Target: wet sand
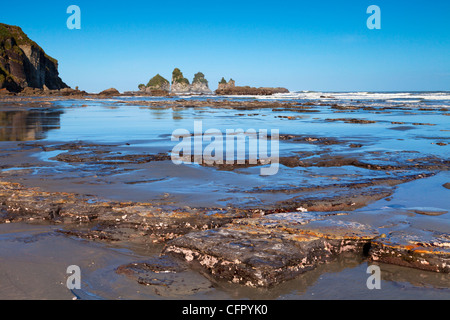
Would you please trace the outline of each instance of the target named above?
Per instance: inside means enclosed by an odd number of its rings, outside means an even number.
[[[450,291],[446,267],[438,272],[429,271],[447,261],[449,239],[448,189],[443,186],[450,181],[449,166],[447,109],[417,108],[398,106],[341,105],[324,102],[263,101],[248,99],[153,99],[63,100],[43,98],[14,102],[9,97],[0,108],[4,110],[0,156],[2,191],[1,233],[3,243],[0,255],[3,262],[1,273],[8,286],[0,292],[1,298],[122,298],[126,299],[157,298],[233,299],[237,298],[290,299],[364,298],[371,299],[421,298],[449,299]],[[178,127],[192,131],[193,120],[204,121],[204,128],[280,128],[280,171],[274,176],[260,176],[260,165],[174,165],[170,160],[170,133]],[[253,245],[264,242],[261,251],[242,251],[246,254],[262,254],[275,239],[288,247],[292,245],[292,235],[312,236],[328,240],[341,254],[325,254],[305,272],[286,275],[262,288],[255,282],[249,287],[253,274],[247,274],[243,281],[233,281],[233,276],[215,276],[220,264],[206,265],[201,263],[204,257],[226,258],[228,246],[213,254],[208,231],[218,232],[217,242],[226,245],[224,234],[240,234],[233,241],[244,248],[244,240]],[[348,250],[334,242],[337,238],[335,224],[364,225],[364,232],[373,231],[368,238],[344,238],[358,249]],[[420,258],[406,267],[382,251],[393,243],[396,256],[412,244],[427,254],[425,263]],[[71,292],[65,286],[65,267],[75,263],[83,269],[83,288]],[[366,286],[368,263],[381,265],[383,290],[368,290]],[[255,264],[236,264],[236,272],[243,272]],[[176,254],[189,248],[196,258],[191,262],[186,254]],[[293,227],[299,220],[306,221],[306,227]],[[361,249],[368,243],[372,245],[370,254]],[[288,253],[280,251],[273,256],[282,259]],[[198,247],[195,242],[202,238],[206,246]],[[268,259],[263,267],[275,268]],[[430,268],[417,269],[417,262]],[[26,283],[31,283],[32,289],[26,289]]]

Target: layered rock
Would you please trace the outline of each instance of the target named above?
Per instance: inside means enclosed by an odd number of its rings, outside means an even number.
[[[19,92],[28,87],[49,90],[57,90],[69,87],[59,77],[57,60],[47,55],[42,48],[33,41],[24,33],[20,27],[3,24],[0,23],[0,89],[5,87],[8,91],[15,92]]]
[[[435,231],[428,231],[418,230],[413,227],[409,227],[408,231],[402,230],[397,230],[392,232],[388,235],[372,241],[370,251],[370,257],[372,261],[397,265],[429,271],[444,273],[450,273],[450,238],[449,234]]]
[[[329,262],[346,252],[362,254],[370,241],[378,236],[378,232],[363,224],[351,221],[340,220],[338,215],[329,215],[322,213],[279,213],[257,218],[237,219],[227,225],[214,229],[189,233],[168,242],[165,248],[164,253],[178,257],[206,275],[216,280],[232,282],[254,287],[271,287],[284,281],[292,279],[305,272],[316,268],[321,264]]]

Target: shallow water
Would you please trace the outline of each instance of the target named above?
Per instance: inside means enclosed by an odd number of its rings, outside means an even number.
[[[206,107],[148,107],[128,102],[151,100],[164,101],[164,98],[118,98],[103,100],[86,99],[57,101],[54,108],[0,109],[1,179],[18,182],[28,186],[38,186],[50,191],[60,191],[90,194],[109,199],[144,201],[190,207],[217,207],[266,208],[297,199],[335,195],[355,183],[422,173],[423,169],[376,170],[348,165],[290,167],[281,164],[277,175],[260,176],[260,166],[237,168],[229,170],[192,164],[174,165],[170,160],[144,163],[110,160],[78,162],[62,162],[56,157],[63,154],[125,155],[169,153],[177,143],[170,139],[173,131],[180,128],[194,133],[194,121],[202,121],[202,132],[214,128],[225,134],[226,129],[278,129],[280,133],[305,137],[335,139],[338,143],[326,144],[285,139],[279,142],[280,156],[301,155],[304,160],[330,155],[355,158],[373,164],[384,165],[418,163],[423,158],[449,160],[450,120],[440,108],[450,106],[449,93],[319,93],[302,92],[257,99],[281,101],[321,101],[324,105],[311,107],[315,112],[282,111],[265,108],[248,110]],[[251,298],[274,299],[450,299],[450,276],[382,264],[382,290],[369,290],[366,286],[368,262],[358,256],[343,257],[271,289],[253,289],[225,283],[212,282],[194,271],[175,276],[168,287],[144,286],[114,272],[119,265],[145,259],[159,254],[162,246],[138,247],[126,243],[112,244],[79,240],[59,234],[57,225],[0,224],[0,277],[6,285],[0,287],[0,298],[115,299],[166,298],[222,299]],[[400,221],[415,226],[446,229],[450,216],[449,190],[441,186],[450,180],[448,168],[432,171],[434,176],[405,183],[389,189],[392,195],[376,201],[370,201],[350,215],[374,226],[393,225]],[[69,264],[77,264],[84,270],[82,290],[69,291],[65,286],[66,269]],[[102,145],[79,151],[57,147],[74,141]],[[357,105],[389,107],[375,110],[341,110],[331,107],[335,103],[346,106]],[[342,118],[371,120],[376,123],[349,123],[329,120]],[[235,101],[252,100],[256,97],[230,97]],[[205,100],[213,97],[182,97]],[[25,147],[17,144],[25,141]],[[209,143],[204,141],[202,149]]]
[[[37,131],[29,135],[48,145],[78,142],[112,145],[116,154],[144,154],[169,153],[179,142],[170,140],[174,130],[183,129],[194,134],[194,121],[202,121],[202,133],[211,128],[218,129],[225,137],[226,129],[267,129],[269,134],[274,129],[278,129],[281,135],[286,134],[317,138],[323,137],[335,139],[340,143],[329,145],[288,141],[279,141],[280,156],[302,155],[305,159],[328,154],[346,157],[361,157],[364,161],[379,164],[391,164],[393,159],[404,162],[427,156],[434,156],[448,160],[450,146],[435,143],[449,143],[450,129],[448,118],[437,111],[388,110],[382,113],[369,110],[352,110],[337,113],[330,106],[318,106],[315,113],[301,113],[290,111],[274,111],[270,108],[251,110],[240,110],[202,107],[194,108],[157,108],[123,104],[124,99],[105,100],[70,100],[57,102],[58,110],[51,113],[47,110],[33,110],[33,116],[27,121],[39,123],[28,130]],[[248,191],[256,187],[285,188],[292,186],[317,186],[332,182],[330,176],[341,183],[357,181],[357,177],[372,179],[386,177],[386,173],[354,167],[327,167],[289,168],[281,164],[277,174],[272,176],[261,176],[259,167],[242,168],[231,171],[224,171],[199,166],[194,163],[177,166],[163,162],[149,163],[125,172],[119,170],[112,180],[105,181],[98,177],[98,183],[110,190],[116,183],[121,188],[132,191],[130,200],[159,198],[166,193],[176,194],[184,201],[192,200],[189,205],[200,204],[198,195],[210,191],[209,201],[215,199],[215,204],[226,205],[221,199],[230,198],[230,191]],[[89,176],[100,167],[91,163],[64,163],[55,160],[56,155],[69,152],[65,150],[47,150],[32,154],[39,160],[49,165],[34,169],[35,174],[62,178],[65,172],[69,178],[75,172]],[[359,124],[325,120],[350,117],[375,121],[377,123]],[[253,199],[255,204],[264,203],[266,195]],[[410,130],[392,130],[406,125]],[[201,153],[210,142],[203,141]],[[110,196],[119,196],[124,194],[120,190]],[[192,138],[191,142],[192,154],[196,152]],[[393,121],[402,121],[404,125],[392,124]],[[287,199],[282,194],[278,194],[279,200]],[[300,117],[293,120],[278,117]],[[425,123],[434,125],[413,125],[413,123]],[[272,150],[267,140],[268,154]],[[352,148],[351,144],[357,144],[359,148]],[[15,128],[13,124],[3,129]],[[246,158],[250,154],[246,147]],[[240,201],[234,197],[233,203]],[[204,201],[200,205],[208,205]],[[55,119],[55,113],[60,117]]]

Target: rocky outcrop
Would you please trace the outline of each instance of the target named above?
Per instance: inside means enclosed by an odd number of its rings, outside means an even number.
[[[294,278],[300,274],[315,269],[321,264],[330,262],[345,252],[362,254],[370,241],[378,236],[378,232],[365,225],[356,222],[339,220],[339,215],[325,215],[321,213],[279,213],[257,218],[237,219],[231,223],[219,228],[204,231],[192,232],[168,242],[163,252],[178,257],[208,276],[220,281],[226,281],[253,287],[269,287]]]
[[[194,77],[190,90],[191,93],[196,94],[210,94],[213,92],[209,89],[208,85],[208,81],[205,78],[204,74],[201,72],[199,72],[194,75]]]
[[[172,73],[172,85],[171,92],[176,94],[181,93],[189,93],[191,88],[190,84],[188,79],[184,78],[183,73],[177,68],[175,68]]]
[[[113,88],[108,88],[110,89],[107,89],[99,93],[99,95],[112,96],[119,96],[120,94],[120,93],[117,89]]]
[[[42,48],[33,41],[24,33],[20,27],[0,23],[0,89],[5,87],[8,91],[15,92],[19,92],[28,87],[49,90],[57,90],[69,87],[60,79],[58,72],[58,62],[54,59],[46,54]]]
[[[235,82],[232,78],[227,82],[223,77],[218,85],[218,89],[214,92],[218,95],[272,95],[276,93],[289,93],[289,89],[278,87],[275,88],[271,87],[262,87],[258,88],[247,86],[235,86]]]
[[[227,83],[225,79],[225,78],[222,77],[222,78],[218,85],[218,89],[216,90],[223,90],[233,88],[235,87],[235,81],[232,79],[230,79]]]
[[[30,87],[26,87],[19,93],[14,93],[14,95],[25,96],[70,96],[79,97],[88,95],[87,91],[83,91],[76,89],[69,88],[65,88],[58,90],[51,90],[44,87],[44,89],[34,88]]]

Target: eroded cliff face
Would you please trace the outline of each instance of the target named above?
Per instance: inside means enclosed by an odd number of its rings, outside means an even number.
[[[33,41],[22,31],[20,27],[3,24],[0,23],[0,89],[5,88],[9,91],[14,92],[18,92],[28,87],[35,88],[55,90],[63,89],[69,87],[60,79],[58,71],[58,62],[54,59],[46,54],[42,48]]]

